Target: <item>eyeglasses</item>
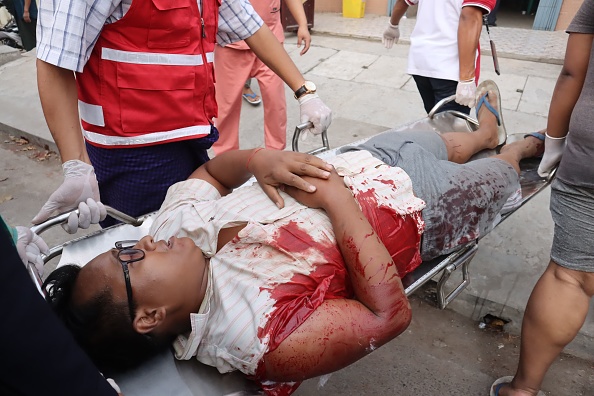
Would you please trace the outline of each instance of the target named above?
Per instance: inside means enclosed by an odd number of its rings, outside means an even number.
[[[135,313],[133,301],[132,288],[130,278],[128,265],[132,263],[140,261],[145,258],[145,251],[133,247],[139,242],[136,240],[125,240],[123,241],[119,241],[115,243],[115,247],[118,251],[117,254],[117,258],[121,265],[124,273],[130,317],[133,323],[135,317]]]

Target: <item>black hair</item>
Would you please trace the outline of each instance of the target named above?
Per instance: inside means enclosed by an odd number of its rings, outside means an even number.
[[[106,375],[115,372],[120,372],[134,367],[167,348],[173,340],[173,336],[158,337],[150,334],[140,334],[133,328],[127,303],[114,301],[111,288],[107,287],[95,294],[89,301],[82,303],[73,300],[72,296],[81,268],[75,265],[67,265],[58,268],[49,275],[43,284],[43,289],[46,293],[46,299],[53,310],[71,332],[78,343],[86,352],[98,368]]]

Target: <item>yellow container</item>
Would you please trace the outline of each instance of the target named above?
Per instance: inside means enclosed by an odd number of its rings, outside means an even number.
[[[343,0],[343,17],[348,18],[360,18],[364,17],[365,9],[365,0]]]

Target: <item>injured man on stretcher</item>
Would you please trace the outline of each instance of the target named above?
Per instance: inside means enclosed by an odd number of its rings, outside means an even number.
[[[544,143],[533,135],[502,147],[498,155],[466,163],[473,154],[501,143],[501,129],[493,112],[484,105],[479,109],[479,129],[474,132],[385,132],[358,146],[345,148],[327,162],[307,154],[258,149],[229,152],[216,157],[195,171],[188,180],[171,186],[148,235],[139,241],[123,241],[82,267],[64,266],[51,273],[44,284],[50,303],[100,369],[123,369],[137,364],[172,343],[177,359],[196,359],[223,372],[239,370],[257,381],[271,394],[290,394],[302,380],[335,371],[352,363],[399,335],[411,321],[411,309],[400,279],[423,261],[451,252],[489,232],[498,213],[519,187],[519,160],[543,154]],[[253,172],[260,184],[235,189],[247,181]],[[490,91],[487,98],[496,113],[497,97]]]

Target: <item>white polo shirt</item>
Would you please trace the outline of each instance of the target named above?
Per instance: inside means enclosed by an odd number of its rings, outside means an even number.
[[[458,34],[458,28],[462,7],[473,6],[483,8],[485,13],[490,13],[497,0],[405,0],[409,7],[418,3],[417,21],[410,38],[411,42],[408,60],[408,74],[457,81],[459,77]]]

